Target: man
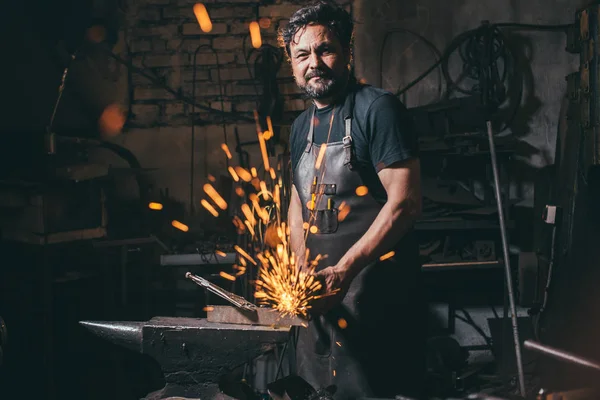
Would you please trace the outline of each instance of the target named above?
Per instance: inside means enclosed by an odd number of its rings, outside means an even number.
[[[332,2],[317,1],[296,11],[280,34],[280,41],[286,50],[297,84],[314,103],[293,122],[291,136],[292,186],[289,216],[292,249],[301,256],[308,249],[312,259],[319,254],[326,255],[317,268],[317,277],[323,281],[326,292],[337,292],[313,305],[313,315],[307,329],[300,329],[296,353],[298,374],[318,389],[336,385],[335,399],[350,399],[368,397],[419,396],[424,371],[424,310],[419,283],[418,246],[411,228],[421,211],[420,170],[416,138],[401,102],[388,92],[357,83],[350,70],[353,24],[350,14]],[[394,256],[383,261],[378,259],[393,252]]]

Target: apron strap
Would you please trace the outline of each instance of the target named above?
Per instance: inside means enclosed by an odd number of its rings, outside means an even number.
[[[351,169],[352,169],[352,150],[353,146],[351,132],[352,117],[346,117],[345,122],[345,135],[343,139],[344,157],[344,165]]]
[[[353,87],[352,94],[348,96],[344,108],[345,134],[343,139],[344,155],[344,165],[348,167],[351,170],[353,170],[353,164],[352,166],[353,156],[353,140],[351,135],[353,114],[355,101],[356,91]]]
[[[313,110],[311,114],[310,126],[309,131],[307,137],[307,144],[305,150],[306,153],[310,152],[311,147],[313,142],[314,132],[315,109],[316,108],[313,108]]]

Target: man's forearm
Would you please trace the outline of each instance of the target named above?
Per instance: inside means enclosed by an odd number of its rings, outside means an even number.
[[[303,259],[305,254],[305,242],[303,226],[302,211],[302,205],[295,187],[292,186],[292,193],[290,205],[288,212],[288,222],[290,230],[290,250],[295,253],[297,259]]]
[[[305,243],[303,235],[303,231],[302,226],[298,226],[290,225],[290,246],[291,250],[295,253],[297,258],[303,258],[305,253]]]
[[[413,225],[420,212],[420,207],[413,205],[405,205],[387,202],[382,208],[372,224],[362,237],[345,254],[338,263],[339,267],[346,268],[354,274],[357,274],[363,268],[391,250],[401,237],[405,235]]]

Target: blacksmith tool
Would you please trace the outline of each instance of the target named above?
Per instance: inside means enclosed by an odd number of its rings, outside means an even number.
[[[157,400],[171,397],[198,398],[204,400],[228,398],[220,391],[219,382],[231,370],[272,349],[278,344],[285,343],[289,338],[291,326],[280,326],[244,325],[212,323],[204,319],[165,317],[156,317],[146,322],[115,322],[81,321],[80,324],[96,335],[113,343],[151,357],[157,361],[163,373],[166,384],[163,389],[146,395],[145,400]]]
[[[254,304],[248,301],[244,298],[228,291],[199,276],[193,274],[188,271],[185,276],[186,278],[190,279],[200,286],[204,287],[206,289],[210,292],[226,300],[231,303],[237,307],[250,312],[256,312],[258,307]]]

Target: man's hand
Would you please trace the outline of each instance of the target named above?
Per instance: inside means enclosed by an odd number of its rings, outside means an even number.
[[[314,274],[315,278],[321,282],[322,290],[324,297],[316,300],[312,303],[311,309],[313,313],[324,313],[341,304],[346,294],[355,275],[349,269],[338,265],[339,266],[334,266],[328,267]]]

